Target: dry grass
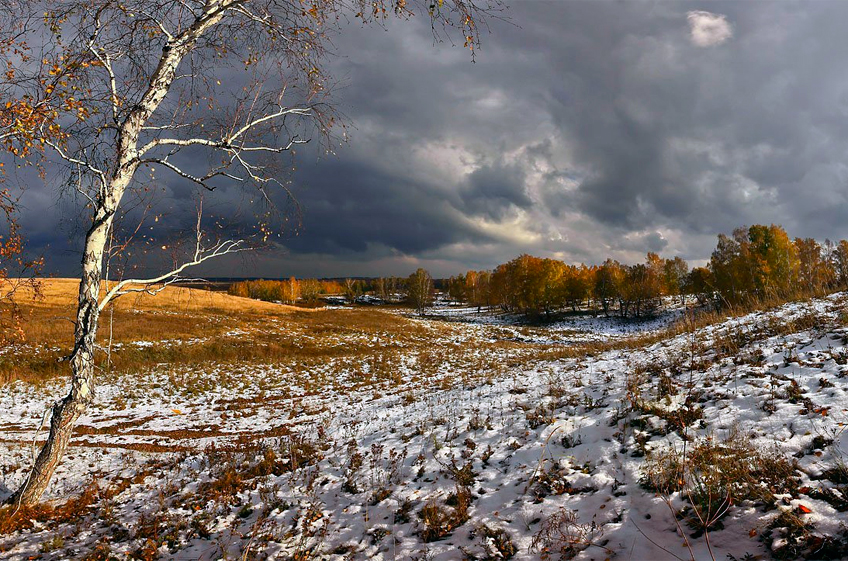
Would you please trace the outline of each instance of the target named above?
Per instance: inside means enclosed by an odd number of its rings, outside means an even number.
[[[295,312],[306,313],[303,309],[232,296],[219,292],[171,286],[155,296],[143,293],[123,296],[115,302],[114,309],[108,307],[101,317],[101,337],[108,336],[110,315],[114,313],[113,341],[159,340],[164,332],[171,338],[189,338],[209,334],[209,328],[221,324],[221,319],[228,318],[237,326],[239,319],[247,319],[259,316],[285,316]],[[75,279],[46,279],[41,282],[41,295],[37,296],[27,287],[18,291],[16,298],[24,314],[24,335],[28,344],[55,344],[70,340],[73,330],[79,281]],[[104,292],[108,285],[104,282]]]
[[[229,295],[223,292],[175,286],[169,286],[159,294],[153,295],[142,293],[124,296],[116,301],[116,309],[146,310],[239,312],[288,313],[292,311],[302,311],[304,308],[282,305]],[[41,280],[41,297],[35,298],[32,290],[28,287],[23,288],[18,291],[17,297],[21,304],[51,307],[71,307],[75,305],[79,283],[79,279],[54,278]],[[104,281],[103,289],[115,285]]]
[[[666,330],[624,340],[577,345],[539,344],[516,341],[512,332],[492,329],[485,341],[462,335],[463,325],[436,321],[418,322],[374,307],[338,310],[311,310],[258,301],[200,289],[170,287],[155,296],[145,294],[122,297],[102,315],[98,342],[105,347],[112,343],[109,364],[103,351],[97,357],[104,372],[125,375],[165,368],[179,371],[180,387],[189,392],[209,390],[205,385],[220,383],[190,373],[214,370],[235,373],[243,366],[260,365],[276,367],[291,374],[311,371],[309,378],[298,381],[309,391],[343,381],[347,390],[373,386],[384,394],[401,385],[400,374],[404,365],[414,367],[414,377],[430,383],[436,379],[441,390],[460,384],[468,386],[495,379],[512,369],[528,368],[543,361],[567,359],[596,354],[612,349],[633,349],[724,320],[725,315],[705,313],[673,325]],[[70,279],[49,279],[42,282],[42,296],[36,299],[23,290],[18,297],[24,320],[24,345],[0,355],[0,385],[16,379],[37,383],[68,375],[68,364],[59,360],[70,352],[78,282]]]
[[[422,378],[444,375],[446,363],[463,367],[457,370],[469,374],[443,383],[469,383],[501,373],[503,366],[486,350],[514,350],[519,362],[540,351],[539,347],[506,341],[480,344],[472,342],[447,343],[434,348],[433,340],[454,340],[459,327],[435,322],[423,323],[377,309],[310,310],[257,301],[199,289],[169,287],[158,295],[127,296],[117,301],[114,311],[108,308],[101,317],[99,344],[105,347],[112,343],[109,364],[103,351],[96,357],[101,368],[118,376],[171,366],[183,372],[224,365],[234,372],[242,365],[267,365],[297,372],[316,368],[321,371],[303,382],[310,387],[334,382],[334,371],[361,372],[360,377],[347,380],[353,387],[399,385],[398,372],[403,356],[416,356]],[[42,296],[34,300],[27,292],[18,295],[24,319],[24,344],[0,356],[0,384],[15,380],[38,383],[68,374],[68,364],[59,360],[70,352],[78,282],[66,279],[44,280]],[[191,390],[193,382],[188,375],[182,387]]]
[[[125,490],[130,485],[130,480],[119,480],[113,485],[102,489],[95,478],[87,486],[79,496],[74,497],[62,504],[41,503],[33,506],[19,505],[8,505],[0,506],[0,535],[5,535],[18,531],[31,529],[38,524],[84,524],[97,504]]]
[[[298,336],[309,330],[315,335],[366,333],[397,329],[404,320],[387,314],[366,313],[362,311],[316,311],[241,298],[218,292],[178,287],[169,287],[155,296],[146,294],[124,296],[102,314],[98,339],[101,345],[118,344],[111,355],[113,371],[128,372],[158,364],[182,364],[194,365],[213,361],[230,362],[253,360],[264,363],[286,357],[314,354],[316,345],[303,347]],[[42,282],[42,294],[36,298],[31,291],[20,291],[17,296],[23,317],[24,345],[0,357],[0,383],[12,380],[42,381],[67,373],[67,365],[58,361],[69,352],[72,341],[78,282],[70,279],[49,279]],[[129,345],[140,341],[154,344],[149,346]],[[244,337],[223,335],[244,332]],[[270,321],[274,324],[272,330],[265,327]]]

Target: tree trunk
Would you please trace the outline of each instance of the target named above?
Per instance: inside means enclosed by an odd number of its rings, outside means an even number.
[[[37,458],[30,473],[22,486],[7,502],[13,504],[33,505],[41,498],[69,443],[76,422],[84,413],[94,397],[94,359],[96,335],[99,316],[99,298],[104,252],[108,230],[111,225],[112,212],[101,210],[86,237],[85,249],[83,257],[74,346],[70,359],[73,374],[71,388],[67,396],[53,406],[48,438]]]
[[[102,279],[104,254],[109,231],[122,198],[139,165],[138,142],[141,131],[168,93],[180,62],[195,46],[198,38],[222,19],[232,0],[207,0],[202,13],[189,28],[166,44],[150,80],[150,85],[121,125],[117,137],[114,172],[103,187],[94,210],[93,223],[86,236],[83,256],[74,347],[70,357],[73,377],[70,392],[64,399],[54,405],[48,438],[24,484],[7,502],[15,504],[32,504],[37,502],[43,494],[68,445],[76,422],[94,399],[95,346],[99,312],[100,284]]]

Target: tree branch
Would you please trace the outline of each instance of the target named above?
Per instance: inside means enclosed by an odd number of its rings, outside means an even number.
[[[189,138],[185,139],[171,138],[161,138],[153,139],[138,150],[138,156],[143,157],[152,149],[159,146],[174,146],[178,147],[199,146],[211,147],[229,152],[236,151],[260,151],[280,153],[291,149],[292,145],[305,143],[309,141],[293,137],[285,147],[256,146],[234,146],[233,142],[253,128],[263,123],[289,115],[312,116],[314,111],[310,108],[297,107],[287,108],[281,107],[279,111],[253,120],[244,125],[234,133],[219,140],[213,140],[206,138]]]
[[[192,260],[184,263],[170,271],[156,277],[144,279],[126,279],[119,282],[107,293],[98,305],[98,311],[102,311],[114,299],[122,295],[134,292],[146,292],[150,290],[149,286],[167,282],[171,284],[177,281],[181,272],[191,267],[196,266],[210,259],[224,255],[249,250],[248,246],[243,248],[244,240],[229,240],[218,243],[210,249],[196,251]]]

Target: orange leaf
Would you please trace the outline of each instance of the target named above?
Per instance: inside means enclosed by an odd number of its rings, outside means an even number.
[[[812,512],[812,510],[804,505],[799,505],[798,508],[800,512],[804,514],[808,514]]]

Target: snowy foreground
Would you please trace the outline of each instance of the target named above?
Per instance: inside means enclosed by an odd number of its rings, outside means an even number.
[[[527,358],[507,346],[463,367],[433,355],[399,355],[389,368],[376,364],[335,368],[331,383],[323,366],[306,365],[297,373],[259,366],[196,372],[151,372],[135,379],[114,379],[100,387],[98,407],[84,418],[48,498],[61,504],[88,488],[83,512],[53,520],[36,520],[0,538],[2,559],[155,559],[559,559],[848,559],[848,336],[845,295],[754,314],[688,332],[629,344],[619,335],[612,346],[570,358],[566,352]],[[32,454],[32,437],[50,400],[63,393],[61,384],[36,387],[17,383],[0,396],[0,498],[21,481]],[[471,358],[478,342],[523,332],[500,325],[457,323],[437,329],[433,320],[413,320],[429,330],[433,348],[462,349]],[[565,342],[592,322],[551,337]],[[361,379],[382,372],[384,385],[364,384]]]

